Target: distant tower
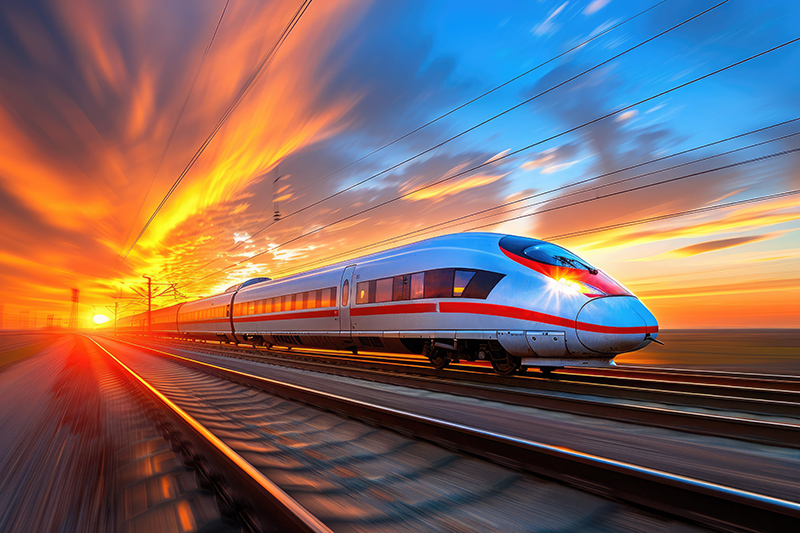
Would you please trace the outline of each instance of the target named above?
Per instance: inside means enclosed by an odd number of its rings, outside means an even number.
[[[53,327],[54,315],[52,314],[48,314],[46,320],[46,328],[48,329],[52,329]]]
[[[78,325],[78,313],[79,291],[76,287],[70,290],[72,294],[71,299],[71,308],[68,329],[77,329]]]

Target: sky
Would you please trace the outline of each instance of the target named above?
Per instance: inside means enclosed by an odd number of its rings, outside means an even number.
[[[302,2],[238,0],[27,0],[0,4],[0,275],[3,328],[43,326],[48,314],[67,324],[71,288],[80,289],[79,317],[88,326],[96,313],[112,316],[115,301],[125,315],[145,309],[136,294],[150,276],[156,284],[156,307],[212,294],[254,276],[278,277],[437,235],[472,230],[515,234],[551,240],[575,252],[628,286],[654,312],[662,328],[800,328],[800,119],[800,42],[784,44],[800,37],[800,5],[793,1],[505,1],[311,2],[278,48],[276,44]]]

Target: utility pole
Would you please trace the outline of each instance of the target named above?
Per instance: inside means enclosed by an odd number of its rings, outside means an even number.
[[[147,299],[148,304],[147,319],[147,327],[148,335],[151,335],[152,329],[152,322],[151,318],[152,308],[152,281],[150,277],[143,275],[142,277],[148,280]]]
[[[78,329],[78,311],[79,293],[79,289],[74,288],[70,290],[72,294],[71,299],[72,304],[71,307],[70,316],[68,328],[71,330]]]

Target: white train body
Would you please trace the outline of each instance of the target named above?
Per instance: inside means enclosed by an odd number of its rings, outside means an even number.
[[[168,308],[177,315],[173,332],[162,323],[155,332],[191,337],[261,344],[425,354],[439,368],[451,361],[488,359],[499,373],[509,373],[521,365],[548,368],[568,366],[603,366],[611,364],[615,355],[642,348],[657,338],[658,326],[654,317],[634,295],[613,279],[557,245],[528,238],[486,233],[466,233],[438,237],[278,280],[251,280],[223,294]],[[143,329],[142,315],[135,315],[128,330]]]

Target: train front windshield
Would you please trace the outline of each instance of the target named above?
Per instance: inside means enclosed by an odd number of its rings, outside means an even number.
[[[543,242],[528,247],[523,250],[524,256],[541,263],[556,266],[561,266],[588,271],[593,274],[597,274],[598,270],[573,253],[561,247],[551,243]]]

